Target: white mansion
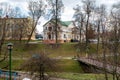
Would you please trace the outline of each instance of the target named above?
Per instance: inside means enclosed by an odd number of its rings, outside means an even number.
[[[72,40],[79,40],[80,36],[79,38],[79,29],[76,27],[75,26],[73,21],[58,21],[58,25],[57,30],[58,41],[59,43],[70,42]],[[43,26],[43,33],[44,37],[43,38],[43,42],[48,43],[55,43],[55,20],[51,20],[49,21],[45,24]]]

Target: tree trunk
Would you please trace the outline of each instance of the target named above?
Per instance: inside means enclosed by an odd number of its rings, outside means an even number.
[[[3,22],[3,31],[2,29],[3,32],[1,36],[2,36],[0,42],[0,54],[1,56],[2,47],[4,43],[6,31],[6,19],[4,19]],[[4,20],[5,20],[5,21],[4,22]]]
[[[89,14],[88,14],[86,26],[86,48],[88,45],[88,33],[89,21]]]
[[[57,3],[58,5],[58,0],[56,0],[56,16],[55,14],[56,18],[55,21],[56,19],[55,28],[55,33],[56,39],[55,37],[56,41],[55,39],[57,45],[58,41],[58,29],[57,31],[58,27],[58,8]]]
[[[35,30],[37,23],[39,19],[39,18],[35,21],[33,16],[32,27],[32,29],[30,35],[28,37],[27,44],[26,42],[27,46],[29,42],[30,41],[33,34]]]
[[[97,31],[98,34],[97,35],[97,58],[99,61],[98,55],[99,57],[99,50],[100,38],[100,21],[98,21],[98,25],[97,28],[98,26]]]
[[[102,25],[102,43],[103,55],[103,65],[105,77],[106,80],[108,80],[108,77],[106,68],[107,64],[106,55],[106,50],[107,50],[106,46],[106,42],[107,40],[105,34],[105,28],[104,27],[106,26]]]

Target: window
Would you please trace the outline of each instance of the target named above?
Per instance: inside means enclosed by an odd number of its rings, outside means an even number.
[[[64,38],[66,38],[66,34],[64,34]]]
[[[47,28],[50,30],[48,31],[52,31],[52,27]]]
[[[47,27],[45,27],[45,30],[47,30]]]

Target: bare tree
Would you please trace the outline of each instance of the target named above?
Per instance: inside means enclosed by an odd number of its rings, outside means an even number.
[[[1,29],[0,33],[0,37],[1,35],[0,40],[0,55],[1,53],[2,47],[4,43],[6,34],[7,32],[7,26],[6,21],[7,23],[7,18],[8,16],[7,15],[9,11],[8,11],[10,7],[10,5],[5,5],[4,3],[0,3],[2,11],[1,10],[1,15],[0,22],[1,20],[0,25],[0,31]],[[4,18],[1,17],[4,16]],[[3,6],[3,4],[4,4],[4,5]]]
[[[1,56],[3,45],[5,41],[6,36],[8,32],[7,28],[8,30],[8,25],[10,24],[7,24],[8,20],[6,19],[8,19],[8,15],[7,15],[9,11],[10,7],[10,5],[9,4],[1,3],[0,4],[1,11],[0,24],[0,56]],[[5,59],[5,57],[1,60],[1,61]],[[3,53],[4,53],[4,52],[3,51]]]
[[[76,8],[74,8],[75,12],[73,17],[75,18],[75,26],[79,28],[79,30],[80,42],[81,44],[82,39],[82,35],[84,23],[85,16],[82,11],[80,6],[78,4]]]
[[[32,36],[32,35],[34,32],[36,28],[38,22],[40,18],[43,14],[45,10],[45,8],[46,8],[43,0],[33,1],[35,0],[30,0],[28,3],[29,6],[28,7],[30,11],[30,14],[32,18],[32,24],[31,29],[32,29],[30,33],[28,38],[27,43],[27,45],[30,40]]]
[[[46,76],[44,76],[47,71],[53,71],[53,72],[57,70],[57,66],[56,61],[57,60],[49,58],[45,53],[37,53],[39,54],[35,54],[29,59],[21,66],[21,69],[29,71],[33,74],[37,72],[38,73],[40,74],[36,74],[39,76],[40,80],[47,80],[45,78],[49,76],[49,75],[45,77]]]
[[[8,24],[10,24],[9,27],[11,27],[11,32],[12,30],[11,35],[11,39],[14,40],[19,40],[20,44],[22,41],[22,40],[27,38],[29,33],[30,30],[31,32],[31,27],[30,29],[31,25],[30,27],[31,23],[30,25],[31,21],[27,18],[11,18],[8,20],[12,21]]]
[[[47,0],[49,5],[50,5],[51,9],[50,8],[51,12],[50,14],[52,19],[55,19],[55,28],[54,26],[55,30],[55,37],[56,41],[55,39],[56,43],[58,43],[58,21],[60,21],[61,13],[63,9],[64,6],[62,0]]]
[[[82,44],[83,40],[82,42],[82,36],[84,33],[84,24],[85,16],[81,9],[81,6],[77,5],[75,6],[77,7],[72,9],[75,11],[75,12],[73,16],[75,20],[74,21],[75,28],[76,26],[79,30],[72,32],[74,33],[79,33],[79,38],[80,38],[79,41],[79,48],[78,46],[77,51],[81,52],[81,47],[83,47]],[[77,53],[77,55],[78,55],[78,54]],[[78,35],[78,34],[77,34],[77,35]]]
[[[86,28],[86,53],[89,53],[87,52],[88,50],[88,46],[89,48],[88,43],[89,42],[88,35],[88,30],[90,19],[91,13],[93,12],[95,5],[95,1],[93,0],[82,0],[83,5],[83,9],[86,15],[86,26],[85,24]]]
[[[100,36],[101,38],[102,47],[103,61],[103,65],[105,77],[105,80],[108,80],[108,76],[106,68],[107,64],[107,59],[106,55],[107,51],[107,43],[108,39],[107,34],[107,19],[106,12],[107,14],[105,5],[101,5],[97,10],[98,10],[97,13],[98,17],[97,22],[98,23],[97,26],[98,24],[97,29],[98,33],[98,37],[97,40],[98,38],[97,49],[97,53],[99,50],[99,46]],[[101,35],[99,34],[101,33]],[[101,29],[101,32],[100,31]]]
[[[6,50],[3,46],[5,42],[6,35],[8,31],[7,30],[7,26],[6,21],[7,23],[7,18],[0,18],[0,63],[6,60],[8,55],[7,54],[7,48]],[[7,65],[5,66],[1,68],[5,68],[9,66]]]
[[[112,17],[111,21],[110,25],[111,23],[111,27],[114,27],[112,28],[113,30],[113,34],[114,36],[112,38],[111,49],[110,47],[112,54],[113,52],[113,66],[114,64],[113,71],[113,80],[119,80],[120,79],[120,75],[118,74],[117,73],[117,68],[119,65],[118,64],[119,60],[118,56],[119,58],[119,43],[120,37],[119,32],[120,34],[119,29],[120,31],[120,4],[119,3],[114,5],[113,6],[111,12],[111,17]]]
[[[12,39],[14,39],[17,35],[17,40],[19,35],[18,34],[21,29],[16,30],[15,28],[17,27],[15,26],[18,22],[18,25],[22,23],[19,22],[19,20],[23,20],[24,19],[13,18],[13,16],[11,16],[11,14],[16,15],[18,14],[15,14],[13,11],[12,13],[13,9],[9,4],[5,4],[5,5],[2,3],[0,3],[1,7],[0,5],[1,10],[0,25],[0,62],[1,62],[5,61],[8,56],[7,53],[7,48],[5,48],[6,46],[5,47],[3,46],[5,43],[6,38],[7,40]],[[24,31],[26,31],[26,28],[25,30],[26,27],[24,27]],[[4,66],[7,67],[9,66]],[[23,35],[22,33],[21,35]],[[23,28],[22,29],[23,31]]]
[[[95,10],[97,19],[96,21],[97,33],[97,55],[99,51],[100,36],[100,28],[101,18],[101,14],[100,16],[101,12],[101,8],[99,7],[98,6]]]
[[[100,44],[101,32],[100,30],[102,30],[102,24],[104,19],[106,15],[105,16],[106,12],[105,9],[105,5],[101,4],[103,5],[101,5],[95,9],[96,17],[97,17],[96,21],[97,33],[97,54],[99,54],[99,48]]]

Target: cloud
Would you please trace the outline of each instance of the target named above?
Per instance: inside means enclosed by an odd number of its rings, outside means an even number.
[[[14,2],[21,2],[22,3],[27,1],[25,0],[7,0],[5,1]]]
[[[74,12],[73,8],[67,7],[65,7],[64,12],[63,14],[62,12],[61,20],[68,21],[66,20],[71,20],[73,16],[71,16],[75,13]]]
[[[97,0],[96,2],[102,3],[105,4],[103,3],[108,4],[112,4],[116,2],[120,1],[120,0]]]
[[[47,21],[48,20],[44,19],[44,17],[41,17],[39,20],[39,21],[36,27],[37,28],[37,32],[40,33],[43,31],[43,26]]]
[[[97,7],[98,6],[102,4],[106,5],[106,7],[108,11],[109,12],[113,4],[118,3],[120,0],[96,0]]]
[[[0,0],[0,2],[5,2],[9,0],[7,0]]]

